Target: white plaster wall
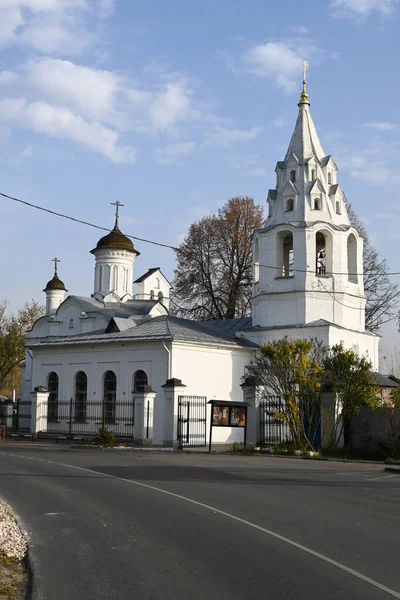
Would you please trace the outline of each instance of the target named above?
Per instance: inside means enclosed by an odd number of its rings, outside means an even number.
[[[89,345],[40,348],[34,348],[34,355],[31,388],[41,385],[46,386],[48,374],[53,370],[59,375],[59,402],[67,402],[75,393],[75,376],[78,371],[83,370],[88,375],[88,401],[93,402],[97,400],[101,405],[103,397],[103,375],[108,370],[113,370],[117,377],[117,400],[124,402],[133,400],[133,374],[140,369],[144,370],[148,376],[148,382],[159,395],[163,397],[163,391],[161,387],[166,381],[168,373],[167,367],[168,361],[166,352],[161,343],[154,343],[143,342],[134,344],[98,344],[94,347]],[[154,425],[162,432],[162,424],[157,413],[157,400],[155,404]]]
[[[359,349],[359,355],[367,355],[371,361],[373,370],[378,371],[379,367],[378,353],[379,341],[379,336],[361,332],[348,330],[330,325],[325,326],[304,328],[282,328],[270,330],[256,330],[249,332],[243,332],[243,336],[260,345],[277,340],[281,339],[286,336],[290,339],[304,339],[308,340],[315,338],[322,341],[327,346],[331,346],[343,342],[344,347],[348,349],[354,349],[354,345],[357,345]]]
[[[245,367],[250,361],[252,351],[248,349],[234,349],[226,347],[209,347],[174,343],[172,347],[172,377],[180,378],[187,387],[183,390],[181,395],[206,396],[208,401],[213,399],[243,402],[243,394],[240,385],[245,371]],[[233,427],[213,427],[212,439],[213,443],[228,443],[243,442],[243,428]],[[209,440],[211,405],[207,405],[206,415],[207,419],[206,428],[207,440]]]

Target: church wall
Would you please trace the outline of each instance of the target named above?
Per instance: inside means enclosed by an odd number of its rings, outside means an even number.
[[[133,397],[133,377],[135,372],[140,369],[145,371],[148,377],[148,382],[159,395],[163,395],[162,385],[166,382],[168,375],[168,356],[161,342],[153,343],[143,342],[134,344],[103,344],[91,349],[89,345],[46,348],[34,348],[34,356],[31,389],[40,385],[46,386],[48,374],[53,370],[59,375],[59,402],[68,402],[75,394],[75,377],[77,372],[83,370],[88,376],[88,390],[87,397],[90,402],[98,401],[100,406],[103,400],[103,378],[106,370],[113,370],[117,377],[117,401],[123,402],[130,401]],[[156,401],[154,417],[155,421],[155,429],[158,418]]]
[[[243,402],[243,393],[240,386],[245,370],[245,366],[249,363],[252,352],[250,349],[215,348],[210,346],[197,346],[190,344],[179,344],[173,343],[172,376],[180,379],[187,387],[182,391],[182,395],[206,396],[208,401],[213,399]],[[212,438],[213,444],[243,442],[243,428],[233,427],[213,427]],[[207,440],[209,440],[211,409],[210,405],[207,405],[207,419],[206,428]]]

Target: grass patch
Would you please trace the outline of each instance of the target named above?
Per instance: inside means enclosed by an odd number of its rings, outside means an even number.
[[[0,552],[0,600],[22,600],[26,577],[23,562],[13,557],[7,557],[4,553]]]

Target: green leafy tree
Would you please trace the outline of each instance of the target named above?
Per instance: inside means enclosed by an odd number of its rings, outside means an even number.
[[[30,302],[25,302],[23,308],[19,310],[16,315],[8,314],[6,301],[0,302],[0,390],[7,393],[10,380],[19,379],[16,372],[20,361],[24,359],[25,353],[24,331],[30,330],[37,318],[44,314],[44,307],[37,302],[33,300]]]
[[[266,397],[272,394],[282,399],[282,410],[274,412],[277,420],[288,424],[292,439],[296,448],[308,447],[313,450],[313,435],[320,420],[320,393],[323,374],[322,362],[326,352],[322,343],[316,340],[292,340],[284,338],[263,345],[255,352],[246,370],[246,376],[253,377]]]
[[[192,224],[186,237],[177,250],[177,266],[175,270],[174,291],[170,309],[174,314],[188,318],[202,320],[242,317],[250,314],[251,305],[253,263],[252,240],[254,230],[261,227],[263,223],[263,208],[248,197],[237,197],[231,199],[220,208],[217,214],[208,215]]]
[[[343,433],[345,446],[349,440],[351,417],[355,416],[360,408],[376,408],[379,404],[379,399],[377,395],[371,361],[365,356],[358,356],[351,350],[345,349],[342,342],[331,347],[324,361],[324,367],[325,373],[324,382],[337,397],[338,403],[333,409],[337,418],[333,419],[335,424],[332,431],[331,448],[336,449]]]

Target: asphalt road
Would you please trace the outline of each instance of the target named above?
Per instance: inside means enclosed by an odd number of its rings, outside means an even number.
[[[314,462],[275,458],[123,451],[80,451],[67,448],[2,442],[0,446],[0,495],[14,508],[29,536],[30,554],[34,572],[33,595],[34,600],[172,600],[181,599],[240,600],[245,599],[348,600],[400,598],[400,475],[385,473],[381,465]]]

